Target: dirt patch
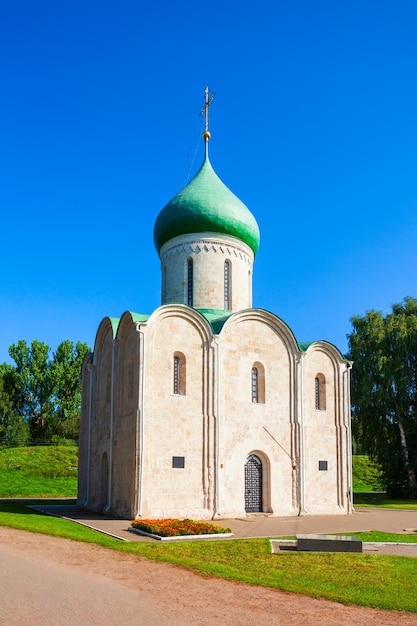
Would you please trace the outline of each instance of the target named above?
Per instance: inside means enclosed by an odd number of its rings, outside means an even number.
[[[0,599],[3,623],[13,626],[32,624],[74,626],[84,624],[105,626],[109,624],[137,623],[146,626],[165,624],[171,626],[182,625],[207,626],[217,622],[226,625],[318,625],[417,625],[417,615],[356,607],[347,607],[337,603],[269,589],[212,578],[206,578],[172,565],[156,563],[133,555],[127,555],[93,545],[0,527]]]

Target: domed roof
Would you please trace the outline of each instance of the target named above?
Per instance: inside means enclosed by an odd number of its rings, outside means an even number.
[[[177,236],[194,233],[211,232],[233,236],[247,244],[256,255],[260,241],[260,234],[258,225],[254,217],[247,207],[230,191],[213,170],[208,155],[207,142],[205,156],[202,166],[195,176],[161,211],[156,220],[154,230],[154,241],[158,252],[163,244],[172,238]]]

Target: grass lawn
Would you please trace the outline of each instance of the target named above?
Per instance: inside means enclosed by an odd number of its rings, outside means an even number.
[[[383,555],[287,552],[271,554],[269,541],[264,539],[180,542],[168,543],[122,542],[77,524],[58,518],[42,515],[25,507],[21,502],[0,502],[0,525],[93,543],[109,548],[159,561],[172,563],[208,575],[330,599],[346,604],[353,604],[390,609],[399,609],[417,613],[417,560],[413,558]],[[371,541],[398,540],[398,535],[376,534],[359,534],[363,540]],[[416,541],[416,535],[400,535],[400,541]]]
[[[4,449],[0,450],[0,497],[66,497],[77,496],[78,447],[74,446],[39,446],[37,447],[27,447]]]
[[[169,543],[123,542],[69,521],[40,514],[15,501],[0,501],[0,525],[101,545],[106,548],[131,553],[154,560],[168,562],[194,570],[204,575],[213,576],[335,600],[343,603],[391,609],[400,609],[417,613],[417,558],[384,555],[286,552],[271,554],[269,541],[264,539],[180,542]],[[77,447],[59,446],[57,447],[19,448],[0,451],[0,497],[6,498],[75,497],[77,488]],[[355,493],[355,505],[360,506],[387,506],[393,508],[417,508],[417,502],[391,501],[383,494]],[[354,533],[364,541],[390,541],[417,542],[417,535],[389,535],[385,533]],[[363,489],[375,483],[374,471],[363,474],[361,468],[367,461],[360,459],[357,479]]]
[[[370,493],[354,493],[354,506],[359,507],[369,507],[376,508],[374,507],[408,510],[417,510],[417,500],[409,500],[391,499],[384,493]]]
[[[384,486],[380,470],[377,464],[370,460],[367,455],[352,455],[352,472],[353,490],[355,493],[362,492],[384,491]]]

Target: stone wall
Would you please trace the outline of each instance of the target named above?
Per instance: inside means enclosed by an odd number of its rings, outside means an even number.
[[[251,453],[262,461],[262,511],[274,515],[350,513],[350,461],[349,365],[334,347],[324,342],[313,343],[306,352],[300,352],[291,331],[279,318],[265,311],[250,308],[228,318],[219,335],[213,335],[209,324],[198,312],[184,305],[165,305],[156,310],[147,322],[137,323],[130,313],[123,314],[114,339],[112,325],[103,323],[97,337],[93,364],[84,366],[83,401],[80,452],[80,500],[90,508],[109,511],[124,517],[164,517],[225,518],[245,515],[245,463]],[[263,372],[264,394],[259,402],[253,401],[251,372],[254,364]],[[324,409],[316,409],[315,379],[319,373],[323,377],[326,400]],[[182,369],[177,371],[186,379],[175,389],[174,382],[175,358],[181,359]],[[90,373],[92,377],[92,394],[88,390]]]
[[[188,304],[188,290],[187,261],[192,258],[193,263],[193,308],[209,308],[221,310],[225,310],[224,285],[224,267],[225,261],[230,261],[230,302],[229,309],[235,311],[252,307],[252,282],[253,252],[246,244],[234,238],[222,235],[221,239],[214,234],[203,234],[175,237],[162,246],[160,251],[162,282],[162,304],[171,303],[179,303]]]

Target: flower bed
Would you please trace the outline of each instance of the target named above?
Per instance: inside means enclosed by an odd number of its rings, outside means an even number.
[[[215,535],[232,536],[231,529],[207,522],[187,519],[136,519],[131,524],[132,530],[158,539],[181,538],[205,538]]]

